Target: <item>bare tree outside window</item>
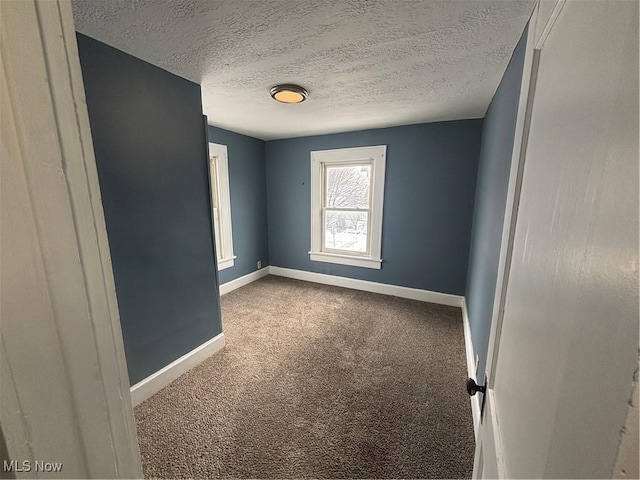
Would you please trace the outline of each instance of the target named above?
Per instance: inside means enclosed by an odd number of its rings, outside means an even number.
[[[309,253],[311,261],[323,262],[375,269],[382,269],[381,247],[386,155],[386,145],[315,151],[311,151],[311,249]]]
[[[324,247],[331,249],[365,253],[368,248],[368,228],[370,209],[371,164],[359,164],[355,165],[327,166],[325,170],[325,205],[324,214],[325,236]]]

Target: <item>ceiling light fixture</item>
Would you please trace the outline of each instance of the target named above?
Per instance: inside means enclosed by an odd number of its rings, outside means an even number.
[[[291,104],[300,103],[307,99],[308,93],[305,89],[297,85],[289,84],[283,84],[281,85],[277,85],[271,88],[270,93],[273,99],[280,102]]]

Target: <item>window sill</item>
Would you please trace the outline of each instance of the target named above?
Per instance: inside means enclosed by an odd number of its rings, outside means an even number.
[[[311,261],[315,261],[361,267],[375,269],[381,269],[382,259],[376,259],[367,257],[355,256],[321,252],[309,252],[310,258]]]
[[[224,259],[219,259],[217,263],[218,265],[218,271],[220,271],[234,266],[234,259],[238,257],[236,256],[232,256],[232,257]]]

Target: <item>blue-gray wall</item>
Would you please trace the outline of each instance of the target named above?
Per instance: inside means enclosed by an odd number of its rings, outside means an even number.
[[[211,219],[205,122],[202,114],[200,86],[78,33],[77,38],[110,249],[130,381],[133,385],[221,332],[220,310]]]
[[[271,265],[459,295],[465,294],[469,247],[482,125],[482,120],[457,121],[414,125],[336,134],[277,140],[266,142],[269,255]],[[310,261],[310,151],[387,144],[387,152],[382,243],[383,269],[378,270]]]
[[[269,265],[268,233],[267,226],[267,204],[265,158],[265,141],[215,127],[208,126],[208,138],[210,142],[227,145],[228,159],[234,254],[236,258],[233,266],[219,272],[220,284],[225,283],[257,270],[256,263],[259,259],[264,267]]]
[[[527,28],[516,47],[500,84],[489,107],[484,120],[471,243],[466,299],[471,332],[475,353],[479,356],[478,377],[482,378],[485,370],[500,252],[502,233],[515,132],[515,128],[524,62]]]

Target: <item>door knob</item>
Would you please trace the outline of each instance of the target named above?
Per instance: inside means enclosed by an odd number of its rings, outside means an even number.
[[[486,389],[486,385],[481,386],[477,384],[476,383],[472,378],[468,378],[466,385],[467,391],[470,396],[474,396],[477,392],[480,392],[484,394]]]

